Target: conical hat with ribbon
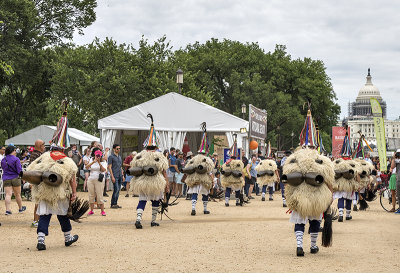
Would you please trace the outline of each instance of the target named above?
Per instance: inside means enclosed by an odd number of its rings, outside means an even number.
[[[203,132],[203,134],[202,138],[198,152],[200,154],[207,154],[208,152],[209,147],[208,143],[206,127],[206,122],[202,122],[204,123],[201,123],[201,128]]]
[[[318,148],[317,149],[320,154],[322,154],[326,152],[326,151],[323,144],[322,140],[322,136],[320,132],[318,124],[316,124],[316,132],[317,146]]]
[[[355,149],[353,158],[360,158],[365,159],[364,142],[367,147],[368,147],[371,152],[373,151],[366,140],[364,135],[359,130],[360,137],[357,146],[356,151]]]
[[[233,144],[230,149],[229,154],[230,158],[235,159],[237,159],[239,157],[238,152],[237,140],[237,136],[235,133],[233,136]]]
[[[151,119],[151,124],[148,137],[146,139],[143,144],[143,147],[147,150],[156,150],[158,147],[158,143],[156,131],[154,127],[153,117],[150,113],[146,116]]]
[[[301,132],[299,140],[300,140],[300,146],[311,147],[317,148],[317,137],[315,124],[314,124],[310,109],[308,109],[307,115],[305,121],[304,126]]]
[[[61,104],[62,111],[63,113],[60,119],[57,124],[57,128],[53,135],[51,142],[50,140],[51,150],[62,150],[68,148],[70,145],[70,140],[68,132],[68,123],[67,112],[68,102],[67,100],[63,100]]]

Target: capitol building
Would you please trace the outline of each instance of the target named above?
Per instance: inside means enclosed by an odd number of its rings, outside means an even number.
[[[370,98],[376,98],[379,102],[381,106],[383,114],[386,134],[386,139],[388,147],[388,150],[395,150],[400,147],[400,119],[394,120],[387,120],[386,115],[387,111],[386,107],[386,103],[381,96],[379,89],[373,85],[369,68],[365,84],[359,91],[355,102],[349,103],[348,117],[345,121],[348,123],[350,130],[350,138],[354,148],[357,144],[360,137],[359,131],[362,133],[369,144],[376,145],[376,139],[374,129],[374,125],[371,106],[370,103]]]

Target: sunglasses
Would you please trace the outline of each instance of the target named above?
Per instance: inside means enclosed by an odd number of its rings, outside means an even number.
[[[116,150],[120,150],[120,148],[116,148]]]

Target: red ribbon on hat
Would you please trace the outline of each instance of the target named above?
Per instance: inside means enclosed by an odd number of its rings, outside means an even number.
[[[50,152],[50,155],[52,159],[56,161],[61,159],[67,157],[65,154],[59,151],[52,151],[54,152]]]

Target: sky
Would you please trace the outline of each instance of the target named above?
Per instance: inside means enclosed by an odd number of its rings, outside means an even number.
[[[400,1],[394,0],[351,0],[322,1],[314,0],[248,0],[244,1],[224,0],[183,0],[179,1],[165,0],[99,0],[96,10],[97,20],[84,30],[84,35],[75,34],[74,42],[79,45],[90,43],[97,37],[102,40],[108,37],[122,43],[137,45],[142,36],[153,41],[165,35],[175,50],[197,41],[204,42],[212,38],[236,40],[242,42],[257,42],[266,52],[273,51],[276,44],[287,45],[287,51],[294,59],[308,57],[323,61],[337,97],[337,102],[341,107],[341,118],[348,115],[348,103],[355,101],[359,90],[366,83],[367,69],[371,67],[372,83],[379,88],[382,98],[387,102],[387,119],[395,119],[400,117],[400,15]]]

